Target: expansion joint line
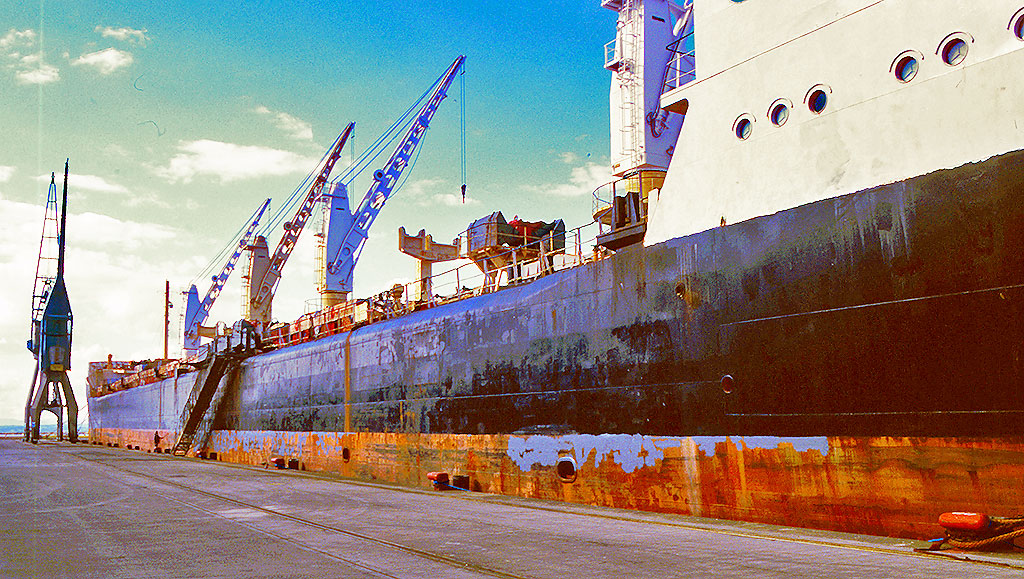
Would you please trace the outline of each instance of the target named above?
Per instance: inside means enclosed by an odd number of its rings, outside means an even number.
[[[341,534],[412,554],[422,558],[486,575],[506,579],[531,579],[525,577],[463,561],[454,558],[348,530],[320,523],[307,519],[236,499],[144,473],[118,467],[103,461],[87,458],[75,453],[70,453],[79,459],[103,465],[114,470],[144,478],[162,484],[246,508],[251,509],[321,530]],[[202,507],[178,500],[183,504],[203,511]],[[380,570],[370,569],[376,573]]]

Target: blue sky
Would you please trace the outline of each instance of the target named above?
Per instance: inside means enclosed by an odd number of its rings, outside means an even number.
[[[461,54],[465,54],[469,203],[459,204],[460,167],[458,83],[438,111],[408,183],[377,220],[355,275],[356,296],[379,292],[414,275],[414,261],[396,252],[396,228],[425,229],[440,241],[452,239],[474,219],[495,210],[533,220],[565,219],[570,228],[589,221],[591,190],[608,179],[608,72],[602,68],[603,44],[614,37],[615,13],[601,8],[598,0],[559,0],[537,3],[432,1],[350,3],[258,2],[210,3],[0,2],[0,236],[0,364],[0,421],[20,419],[34,362],[23,344],[28,335],[29,304],[48,176],[71,157],[67,284],[76,319],[72,380],[83,407],[85,365],[112,353],[117,360],[160,356],[163,283],[168,278],[175,294],[183,290],[267,196],[280,206],[349,121],[356,122],[355,151],[363,151]],[[314,297],[312,236],[307,232],[287,267],[275,303],[275,316],[286,321],[303,313],[305,301]],[[239,316],[238,270],[210,317],[230,322]],[[370,182],[356,180],[351,195],[359,199]]]

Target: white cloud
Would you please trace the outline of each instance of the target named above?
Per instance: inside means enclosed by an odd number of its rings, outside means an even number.
[[[428,179],[410,180],[401,188],[401,195],[412,200],[422,206],[433,206],[440,205],[452,207],[463,205],[476,205],[480,203],[477,199],[468,196],[463,200],[460,187],[451,185],[449,180],[441,178],[426,178]]]
[[[9,166],[0,165],[0,183],[7,182],[11,179],[15,171],[15,167]]]
[[[131,191],[126,187],[120,184],[111,182],[100,176],[72,173],[69,177],[69,189],[71,193],[86,191],[115,194],[123,197],[122,206],[133,207],[151,205],[162,208],[170,208],[170,204],[153,193],[140,193]],[[36,177],[36,181],[49,184],[51,175],[41,175]],[[58,174],[57,179],[63,179]]]
[[[147,205],[151,205],[168,210],[173,206],[155,193],[150,192],[143,194],[133,193],[128,199],[124,201],[123,205],[127,207],[138,207]]]
[[[311,124],[298,118],[283,112],[276,112],[271,110],[264,106],[259,106],[253,110],[260,114],[270,116],[275,125],[291,137],[300,140],[313,140],[313,134]]]
[[[96,192],[125,194],[129,192],[127,188],[121,185],[109,182],[101,176],[78,174],[71,174],[69,177],[69,189],[73,191],[77,189],[82,189]],[[38,182],[49,182],[52,175],[41,175],[36,178]],[[58,181],[63,177],[57,176]]]
[[[107,154],[113,156],[126,158],[130,157],[130,153],[128,149],[121,145],[116,143],[110,143],[103,147],[102,151]]]
[[[145,45],[150,38],[146,35],[147,30],[143,29],[139,30],[126,27],[106,27],[96,26],[95,31],[100,33],[104,38],[113,38],[117,40]]]
[[[308,173],[319,161],[290,152],[261,146],[241,145],[211,140],[181,141],[178,146],[179,153],[172,158],[166,167],[155,168],[155,173],[171,182],[189,182],[197,176],[216,176],[223,182],[236,181],[271,176]]]
[[[21,31],[12,28],[2,37],[0,37],[0,49],[7,49],[26,46],[33,46],[36,39],[36,33],[33,29],[28,29]]]
[[[14,71],[16,83],[27,85],[37,85],[53,83],[60,80],[59,70],[55,67],[46,63],[42,51],[23,53],[25,51],[34,48],[37,42],[37,33],[32,29],[21,30],[12,29],[0,39],[0,50],[4,51],[8,62],[7,68]]]
[[[71,63],[74,65],[81,65],[93,67],[98,70],[100,74],[107,75],[127,66],[131,65],[134,59],[130,53],[112,48],[107,48],[102,50],[82,55]]]
[[[574,164],[579,161],[579,157],[576,153],[570,152],[562,152],[559,156],[563,163],[568,164]]]
[[[480,201],[476,198],[467,196],[464,200],[460,193],[451,193],[437,194],[433,196],[433,200],[437,203],[447,206],[474,205],[479,205]]]
[[[177,234],[176,230],[159,224],[124,221],[109,216],[88,212],[75,216],[73,228],[88,233],[87,237],[78,232],[74,234],[78,246],[84,249],[93,249],[109,246],[123,250],[131,251],[147,246],[162,244],[174,239]]]
[[[611,170],[605,166],[589,162],[584,165],[572,168],[568,183],[552,184],[537,186],[526,186],[526,189],[535,192],[564,197],[577,197],[589,195],[597,188],[612,181]]]
[[[91,213],[68,215],[68,259],[66,279],[75,318],[71,379],[80,408],[80,418],[86,416],[85,377],[88,362],[105,359],[108,351],[118,359],[141,359],[160,355],[162,343],[160,318],[165,279],[188,279],[195,264],[180,256],[182,234],[178,230],[157,224],[128,221]],[[42,205],[0,200],[0,278],[6,281],[5,291],[0,293],[0,335],[8,339],[0,344],[0,363],[6,370],[0,377],[0,420],[19,419],[32,376],[33,359],[23,345],[28,337],[30,300],[40,236],[43,209]]]
[[[59,71],[56,67],[46,64],[41,64],[38,68],[20,71],[16,73],[16,80],[21,84],[37,85],[53,83],[60,80]]]
[[[409,180],[401,187],[401,194],[406,197],[421,198],[427,195],[429,191],[438,187],[446,184],[447,180],[439,178],[427,178],[429,179]]]

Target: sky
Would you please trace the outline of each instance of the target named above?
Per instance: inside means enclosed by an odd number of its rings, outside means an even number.
[[[171,356],[180,352],[179,318],[185,309],[181,295],[268,196],[273,212],[285,202],[348,123],[356,122],[355,136],[338,163],[339,169],[378,138],[461,54],[466,55],[465,94],[455,82],[434,118],[408,181],[378,216],[355,273],[355,297],[365,297],[415,277],[415,261],[397,252],[397,229],[426,230],[438,241],[452,240],[472,221],[495,210],[533,220],[564,219],[569,229],[590,222],[591,190],[610,180],[608,112],[609,72],[602,67],[603,45],[614,37],[616,14],[593,0],[552,0],[536,3],[494,1],[424,0],[333,3],[246,1],[227,3],[117,2],[32,2],[0,0],[0,263],[0,423],[21,422],[35,362],[24,344],[29,337],[30,303],[49,179],[70,158],[66,282],[75,319],[71,379],[80,407],[86,408],[85,374],[89,361],[149,359],[162,356],[164,283],[170,280],[172,295]],[[287,322],[306,312],[306,301],[315,298],[313,234],[307,229],[288,263],[274,301],[274,317]],[[209,323],[239,319],[242,261],[211,312]],[[466,108],[467,201],[461,201],[460,99]],[[350,196],[359,200],[370,184],[366,176],[351,183]],[[269,237],[273,249],[281,231]]]

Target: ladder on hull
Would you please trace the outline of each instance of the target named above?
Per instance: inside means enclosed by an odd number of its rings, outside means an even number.
[[[207,442],[210,432],[213,418],[230,380],[223,379],[230,370],[237,370],[241,361],[235,356],[224,353],[214,355],[198,376],[194,387],[184,407],[181,418],[181,433],[173,449],[173,455],[184,456],[191,450],[198,436],[201,440],[200,449]]]

